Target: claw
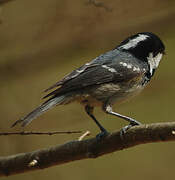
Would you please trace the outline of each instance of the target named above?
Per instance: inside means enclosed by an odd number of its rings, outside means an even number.
[[[106,137],[109,133],[108,131],[104,130],[102,132],[96,135],[97,142],[98,141],[99,141]]]
[[[132,122],[128,125],[124,127],[120,130],[120,135],[121,139],[124,139],[124,135],[126,134],[127,130],[128,130],[132,127],[134,126],[141,125],[141,123],[137,121],[133,122]]]

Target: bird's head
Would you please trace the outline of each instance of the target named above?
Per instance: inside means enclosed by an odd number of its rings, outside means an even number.
[[[137,58],[142,61],[144,61],[148,63],[150,71],[150,75],[153,75],[154,72],[156,68],[157,68],[162,57],[165,53],[165,47],[163,43],[158,36],[150,32],[141,32],[143,33],[138,33],[134,35],[129,37],[122,42],[121,42],[119,46],[116,47],[117,49],[130,53]]]

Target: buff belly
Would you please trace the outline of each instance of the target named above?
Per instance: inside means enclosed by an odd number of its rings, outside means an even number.
[[[71,99],[74,101],[76,101],[84,105],[87,105],[95,107],[98,106],[102,107],[104,104],[108,104],[112,105],[116,103],[121,103],[129,99],[135,95],[137,95],[143,88],[144,87],[140,85],[142,84],[129,84],[129,87],[128,84],[122,84],[120,85],[112,83],[107,83],[105,84],[99,85],[95,87],[95,86],[85,90],[86,91],[77,94]]]

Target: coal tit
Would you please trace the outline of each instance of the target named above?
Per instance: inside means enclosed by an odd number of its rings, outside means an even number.
[[[100,135],[103,135],[107,133],[106,129],[98,122],[93,113],[93,107],[100,106],[104,112],[124,119],[129,122],[129,125],[122,128],[122,132],[124,132],[131,127],[136,125],[140,125],[140,123],[134,119],[117,113],[112,110],[112,105],[115,103],[119,103],[140,92],[150,80],[154,74],[165,51],[165,46],[158,36],[150,32],[142,32],[129,37],[112,50],[103,54],[68,74],[61,80],[49,88],[44,91],[48,91],[56,87],[56,89],[43,98],[49,98],[44,103],[27,115],[14,123],[12,127],[19,123],[24,127],[37,117],[57,105],[64,105],[76,101],[80,102],[84,107],[86,112],[95,122],[101,131]]]

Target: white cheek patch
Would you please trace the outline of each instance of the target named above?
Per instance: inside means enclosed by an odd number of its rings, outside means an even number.
[[[148,38],[150,37],[148,35],[140,34],[136,37],[137,38],[131,39],[130,38],[129,42],[121,46],[120,48],[128,50],[126,49],[128,49],[136,47],[138,43],[147,39]]]
[[[109,67],[105,65],[102,65],[102,67],[113,73],[118,72],[113,68]]]
[[[148,58],[147,56],[149,67],[150,65],[150,72],[151,76],[153,73],[153,69],[156,69],[158,66],[163,55],[162,53],[158,53],[155,57],[153,57],[153,53],[151,53],[150,53]]]

